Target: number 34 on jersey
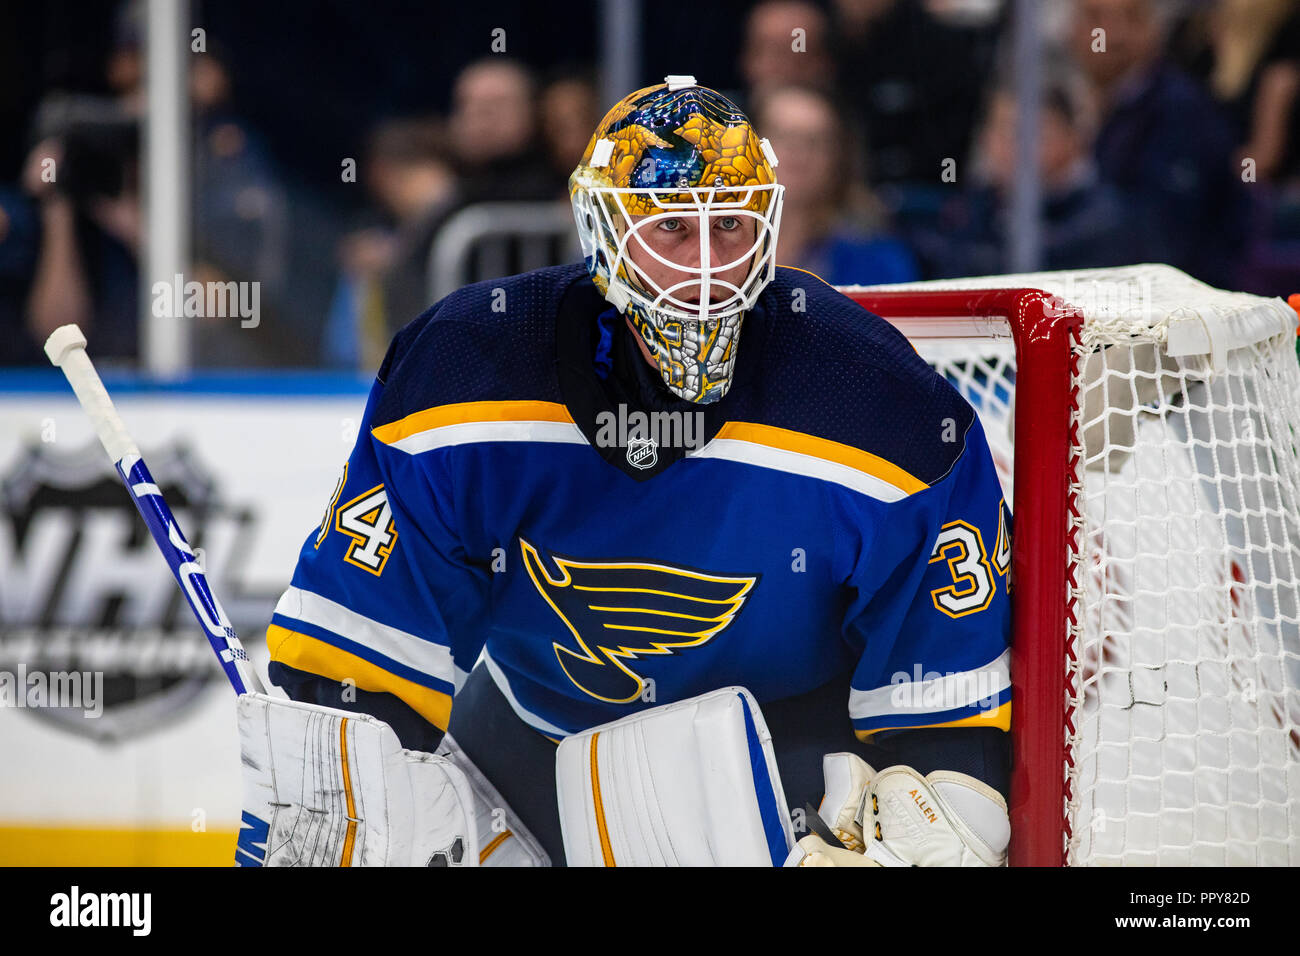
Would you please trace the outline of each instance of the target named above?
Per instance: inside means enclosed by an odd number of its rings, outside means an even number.
[[[1006,578],[1011,562],[1009,511],[1003,501],[999,509],[998,535],[993,554],[989,557],[979,527],[962,520],[950,521],[941,527],[932,551],[930,565],[946,562],[952,582],[931,590],[931,598],[936,609],[953,619],[980,612],[989,606],[996,592],[997,578]]]
[[[381,575],[398,537],[394,524],[392,511],[383,484],[376,485],[342,504],[338,504],[338,498],[346,482],[347,473],[346,468],[319,528],[315,544],[318,550],[330,530],[335,530],[352,539],[343,556],[343,561],[377,576]]]

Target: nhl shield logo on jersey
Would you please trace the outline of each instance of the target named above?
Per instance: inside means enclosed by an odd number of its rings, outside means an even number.
[[[632,438],[628,440],[626,456],[628,463],[634,467],[643,470],[653,468],[658,462],[657,445],[653,438]]]
[[[592,697],[610,703],[630,703],[642,697],[647,681],[636,669],[639,657],[670,656],[707,643],[732,623],[758,581],[758,575],[738,576],[713,575],[696,569],[646,561],[580,561],[550,553],[549,561],[558,570],[552,575],[536,548],[520,537],[523,563],[536,589],[567,629],[572,639],[553,643],[559,664],[573,684]]]

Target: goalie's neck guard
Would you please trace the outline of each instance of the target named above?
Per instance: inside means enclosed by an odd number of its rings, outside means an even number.
[[[585,262],[596,286],[610,303],[629,317],[650,351],[669,390],[690,402],[709,403],[720,399],[731,385],[742,319],[775,274],[775,256],[783,187],[775,182],[776,158],[767,140],[760,140],[745,115],[724,96],[694,84],[693,78],[672,76],[667,83],[637,91],[622,100],[603,118],[570,180],[570,193]],[[682,242],[671,259],[652,247],[652,231],[671,220],[685,230],[693,226],[698,242]],[[728,237],[725,253],[711,247],[720,235]],[[751,241],[729,237],[752,235]]]

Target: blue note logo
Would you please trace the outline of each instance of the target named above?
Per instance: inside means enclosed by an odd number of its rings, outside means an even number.
[[[553,645],[560,666],[576,687],[594,698],[611,703],[630,703],[641,698],[647,684],[637,665],[640,658],[672,656],[709,642],[733,622],[758,581],[758,575],[720,576],[689,568],[646,561],[580,561],[552,554],[549,559],[556,572],[549,571],[538,550],[521,537],[520,541],[524,565],[538,592],[561,621],[569,636]]]

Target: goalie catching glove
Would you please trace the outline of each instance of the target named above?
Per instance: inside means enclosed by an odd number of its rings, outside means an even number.
[[[1006,804],[1000,793],[971,776],[950,771],[936,771],[924,777],[908,766],[891,766],[879,772],[852,753],[835,753],[822,758],[827,791],[818,814],[845,846],[833,847],[814,834],[800,840],[785,863],[789,866],[1004,866],[1010,830]]]

